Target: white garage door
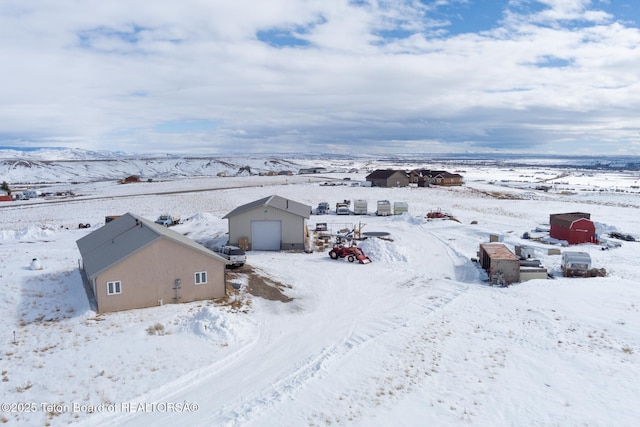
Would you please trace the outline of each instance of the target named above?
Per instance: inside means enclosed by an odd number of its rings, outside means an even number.
[[[252,244],[251,246],[252,250],[280,250],[281,234],[281,221],[251,221],[251,234]]]

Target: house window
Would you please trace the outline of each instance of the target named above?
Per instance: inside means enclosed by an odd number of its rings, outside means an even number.
[[[207,273],[205,272],[199,272],[195,273],[195,283],[196,285],[205,284],[207,283]]]
[[[119,281],[110,281],[112,282],[107,282],[107,293],[108,295],[112,295],[121,294],[121,282]]]

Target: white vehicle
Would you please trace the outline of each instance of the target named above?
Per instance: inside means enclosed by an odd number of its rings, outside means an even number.
[[[38,194],[36,190],[29,189],[22,192],[24,199],[38,198]]]
[[[408,203],[406,202],[394,202],[394,214],[397,215],[404,213],[408,213]]]
[[[358,199],[354,201],[354,206],[353,213],[357,215],[365,215],[369,212],[368,211],[367,201],[362,199]]]
[[[350,209],[349,209],[348,205],[344,204],[338,204],[336,207],[336,214],[339,215],[350,215],[351,213]]]
[[[381,216],[388,216],[392,215],[391,204],[388,200],[381,200],[377,202],[377,206],[376,215]]]
[[[246,254],[244,250],[238,247],[229,245],[225,245],[214,248],[216,249],[213,250],[227,260],[227,267],[240,267],[244,265],[246,261]]]
[[[167,227],[181,223],[180,222],[180,218],[181,217],[168,214],[161,214],[155,222],[156,223]]]
[[[578,252],[568,251],[562,253],[561,269],[564,277],[581,277],[588,273],[591,268],[591,258],[589,254],[585,252]]]

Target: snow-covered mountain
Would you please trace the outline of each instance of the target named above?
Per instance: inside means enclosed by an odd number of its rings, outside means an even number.
[[[57,150],[45,149],[32,151],[0,150],[0,179],[13,184],[34,184],[80,182],[88,182],[123,179],[128,176],[135,175],[145,179],[174,178],[178,177],[258,175],[262,173],[290,171],[297,174],[299,169],[314,163],[312,159],[301,159],[293,160],[269,156],[203,157],[175,156],[157,156],[135,155],[125,153],[88,151],[75,149],[71,150]]]
[[[121,159],[89,160],[58,160],[52,161],[17,159],[0,161],[0,175],[4,181],[20,184],[28,184],[74,182],[87,182],[120,179],[133,175],[147,179],[205,176],[215,176],[221,174],[231,176],[269,172],[291,171],[297,173],[301,166],[293,162],[279,159],[178,158],[156,159],[136,159],[125,158]]]
[[[516,167],[539,165],[550,167],[638,171],[640,167],[640,158],[620,156],[616,157],[558,156],[498,154],[446,154],[430,155],[426,154],[406,155],[373,154],[339,155],[292,153],[263,155],[255,154],[231,154],[227,156],[185,155],[170,154],[162,155],[134,154],[130,153],[61,148],[19,149],[12,147],[0,147],[0,180],[16,185],[85,182],[116,180],[135,175],[145,179],[166,179],[182,177],[243,176],[287,171],[296,174],[303,168],[322,167],[331,172],[346,172],[351,170],[368,171],[381,168],[413,169],[421,167],[451,169],[473,165]]]

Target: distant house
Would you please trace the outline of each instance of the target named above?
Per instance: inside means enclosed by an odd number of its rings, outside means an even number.
[[[372,172],[366,176],[366,181],[371,182],[371,186],[382,187],[404,187],[409,185],[409,178],[405,171],[389,169],[380,169]]]
[[[229,244],[242,247],[248,250],[304,250],[307,236],[307,220],[310,216],[312,210],[311,206],[290,200],[276,195],[272,195],[238,207],[223,217],[229,220]]]
[[[447,171],[438,170],[418,169],[410,172],[410,181],[417,184],[420,187],[425,187],[433,185],[448,186],[458,186],[463,185],[463,178],[460,174],[447,172]]]
[[[12,196],[5,191],[4,190],[0,190],[0,201],[11,201],[13,200]]]
[[[595,225],[590,219],[590,214],[581,212],[550,214],[550,237],[555,239],[567,241],[569,244],[596,243],[597,241]]]
[[[311,168],[304,168],[299,170],[298,174],[313,174],[324,173],[328,170],[324,167],[313,167]]]
[[[156,306],[169,303],[179,303],[223,297],[226,293],[225,274],[226,260],[208,249],[177,232],[131,213],[127,213],[114,219],[76,242],[82,256],[82,268],[96,301],[96,311],[102,313]]]

